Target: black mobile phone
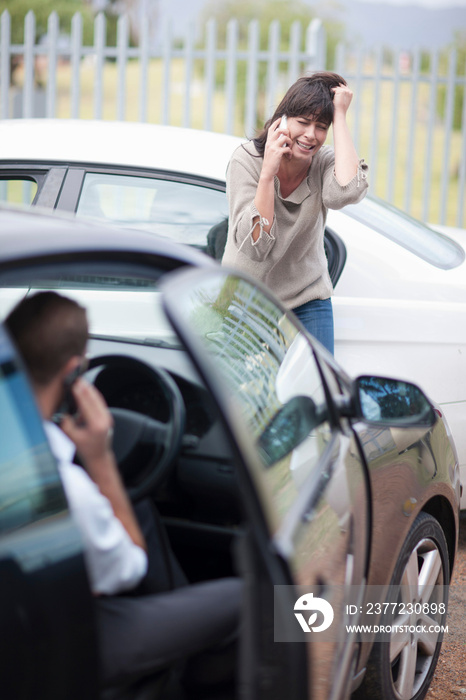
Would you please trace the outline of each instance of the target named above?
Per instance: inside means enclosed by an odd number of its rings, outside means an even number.
[[[63,399],[58,411],[58,413],[63,414],[75,415],[78,410],[76,402],[72,391],[72,387],[76,380],[86,372],[88,368],[88,359],[84,358],[82,362],[64,378],[63,384],[64,392]]]
[[[64,392],[63,399],[59,409],[59,413],[73,415],[77,413],[77,405],[72,390],[72,386],[81,374],[79,366],[66,376],[63,382]]]

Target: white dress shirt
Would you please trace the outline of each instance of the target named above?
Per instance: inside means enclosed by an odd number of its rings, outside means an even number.
[[[97,594],[115,594],[134,588],[144,576],[147,570],[147,556],[143,549],[134,544],[120,521],[115,515],[110,503],[84,469],[72,463],[76,445],[56,425],[46,421],[44,425],[52,452],[57,460],[60,474],[71,512],[83,538],[86,564],[93,592]]]

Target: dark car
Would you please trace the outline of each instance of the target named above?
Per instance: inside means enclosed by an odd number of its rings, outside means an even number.
[[[356,690],[366,698],[419,699],[426,694],[440,651],[447,610],[448,587],[456,554],[460,489],[457,455],[443,414],[415,385],[388,377],[364,376],[352,381],[335,361],[263,287],[194,251],[141,231],[119,229],[41,212],[0,209],[0,311],[2,319],[18,299],[39,289],[53,289],[76,298],[87,307],[90,320],[90,379],[101,390],[115,417],[115,452],[131,498],[151,497],[161,516],[174,551],[190,582],[239,575],[246,581],[235,687],[219,689],[216,698],[344,699]],[[1,588],[3,594],[2,659],[0,685],[7,698],[98,698],[98,667],[91,599],[79,542],[20,362],[2,331],[0,500]],[[132,439],[127,416],[150,427],[143,445]],[[158,684],[128,697],[164,697],[163,684]]]

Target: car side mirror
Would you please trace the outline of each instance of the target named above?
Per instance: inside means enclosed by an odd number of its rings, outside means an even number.
[[[309,396],[295,396],[280,408],[268,424],[258,439],[257,445],[265,465],[269,467],[285,457],[307,438],[312,431],[327,418],[327,407],[318,407]]]
[[[420,427],[430,428],[436,421],[436,414],[434,408],[428,398],[417,385],[407,382],[384,377],[370,376],[359,376],[354,383],[354,407],[357,417],[362,419],[369,423],[389,427]]]

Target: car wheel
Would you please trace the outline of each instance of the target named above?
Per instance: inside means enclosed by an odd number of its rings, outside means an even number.
[[[448,599],[449,567],[448,549],[443,531],[437,520],[427,513],[420,513],[407,536],[398,559],[391,582],[391,593],[386,602],[397,604],[387,606],[388,613],[382,617],[380,624],[391,630],[375,642],[363,684],[354,697],[387,700],[421,700],[426,695],[435,669],[443,638],[441,628],[445,625]]]

